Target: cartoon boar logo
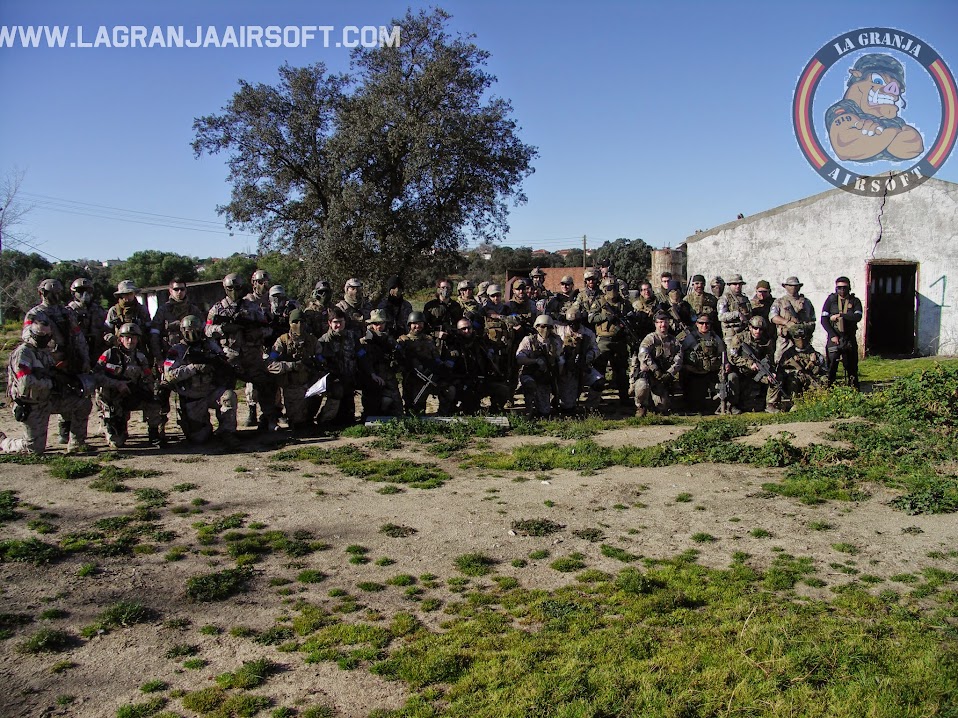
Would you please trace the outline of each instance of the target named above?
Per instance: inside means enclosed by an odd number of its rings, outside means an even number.
[[[905,69],[898,60],[888,54],[867,54],[860,57],[849,71],[844,98],[830,107],[826,113],[826,125],[833,150],[842,161],[872,162],[881,160],[900,161],[913,159],[923,152],[924,146],[920,133],[900,117],[899,113],[905,106]]]

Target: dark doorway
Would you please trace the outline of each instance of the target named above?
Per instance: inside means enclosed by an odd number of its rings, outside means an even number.
[[[918,267],[917,263],[883,263],[873,262],[868,265],[866,353],[884,355],[911,355],[915,350],[916,275]]]

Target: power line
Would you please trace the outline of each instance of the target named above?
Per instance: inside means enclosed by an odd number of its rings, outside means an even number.
[[[32,193],[23,193],[26,198],[32,200],[38,209],[55,211],[64,213],[165,228],[220,234],[248,238],[259,238],[255,235],[241,232],[233,232],[221,227],[220,223],[213,221],[181,217],[170,215],[132,210]]]

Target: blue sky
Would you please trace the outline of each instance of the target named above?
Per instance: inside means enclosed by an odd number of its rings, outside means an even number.
[[[512,210],[508,245],[552,249],[580,245],[584,233],[591,247],[619,237],[641,237],[654,246],[676,246],[694,232],[830,189],[805,161],[794,138],[790,116],[792,94],[801,69],[823,44],[846,30],[877,25],[900,28],[934,46],[955,73],[958,67],[958,2],[797,3],[485,1],[454,1],[440,4],[453,15],[451,29],[476,35],[476,44],[493,54],[487,68],[498,77],[495,94],[511,99],[523,140],[539,148],[535,174],[524,183],[529,202]],[[34,204],[28,228],[34,245],[54,257],[122,258],[140,249],[158,249],[202,256],[220,256],[256,247],[256,237],[226,233],[214,207],[229,198],[223,157],[192,157],[192,118],[218,111],[235,91],[237,79],[274,83],[279,65],[324,62],[333,70],[348,70],[349,51],[316,41],[303,48],[56,48],[0,48],[0,173],[25,168],[24,199]],[[387,25],[405,13],[406,2],[128,2],[1,0],[0,25],[81,25],[88,43],[101,26],[330,25],[334,43],[345,26]],[[934,133],[938,119],[937,95],[911,72],[905,118]],[[937,177],[958,182],[958,158],[952,156]],[[117,209],[149,214],[122,214],[136,223],[88,215],[118,215]],[[833,82],[840,100],[842,67]],[[187,224],[207,232],[159,225]]]

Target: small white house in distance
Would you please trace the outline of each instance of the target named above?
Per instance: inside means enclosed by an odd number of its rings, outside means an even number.
[[[819,315],[838,275],[850,277],[853,292],[862,301],[865,317],[859,327],[858,342],[863,353],[873,355],[958,355],[958,184],[931,178],[913,190],[883,198],[866,198],[835,189],[695,234],[687,239],[688,275],[703,274],[708,278],[740,273],[747,284],[743,289],[751,298],[757,281],[769,280],[775,297],[785,294],[781,285],[788,276],[796,275],[804,285],[801,291],[810,300]],[[824,348],[825,332],[819,324],[812,343],[820,350]]]

